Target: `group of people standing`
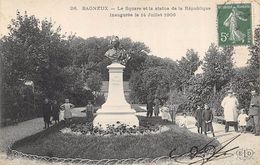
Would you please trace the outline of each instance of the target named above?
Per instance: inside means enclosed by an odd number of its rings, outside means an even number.
[[[51,123],[51,118],[52,116],[52,120],[55,121],[55,125],[57,123],[59,123],[59,121],[63,121],[64,120],[66,122],[70,121],[71,117],[72,119],[72,114],[71,109],[75,107],[74,105],[69,102],[69,99],[65,99],[65,103],[59,106],[57,101],[55,100],[51,102],[48,98],[46,98],[44,99],[44,103],[42,106],[42,110],[44,122],[44,129],[49,128]]]
[[[160,103],[159,99],[155,99],[154,101],[149,99],[148,99],[146,107],[147,111],[147,117],[152,117],[154,112],[154,116],[158,117],[160,112]]]
[[[238,131],[238,127],[240,127],[240,131],[245,133],[248,121],[251,120],[252,122],[252,131],[256,136],[260,136],[260,120],[259,122],[260,114],[260,110],[259,105],[260,99],[255,90],[251,91],[251,95],[252,95],[249,107],[248,106],[249,111],[247,116],[245,111],[245,107],[239,110],[239,103],[233,91],[229,90],[227,95],[223,100],[221,104],[224,110],[224,119],[226,124],[225,125],[225,132],[229,132],[229,126],[233,124],[235,131]]]
[[[244,133],[246,132],[247,122],[252,119],[253,127],[253,132],[256,136],[260,136],[260,110],[259,105],[260,99],[255,90],[251,92],[252,96],[250,104],[248,116],[246,113],[245,108],[243,108],[239,110],[239,104],[238,100],[235,95],[235,93],[231,90],[227,90],[227,94],[224,98],[221,103],[221,105],[223,108],[224,112],[225,128],[225,132],[228,132],[230,126],[233,126],[236,132],[238,132],[238,128],[240,128],[240,131]],[[203,110],[201,104],[199,104],[196,111],[194,115],[196,120],[196,125],[198,129],[198,133],[202,133],[204,129],[206,136],[208,131],[211,131],[214,137],[214,131],[212,123],[213,119],[213,113],[209,106],[206,103]]]
[[[49,128],[51,123],[51,118],[52,116],[52,120],[55,121],[55,124],[60,122],[61,121],[65,121],[63,122],[68,123],[71,121],[72,115],[71,109],[72,109],[76,106],[71,103],[70,103],[69,99],[65,99],[65,103],[64,103],[59,106],[56,100],[52,101],[52,102],[47,98],[45,98],[44,103],[42,107],[43,116],[44,122],[44,129]],[[92,122],[94,117],[94,107],[91,101],[89,100],[88,99],[88,103],[86,106],[85,110],[84,110],[86,114],[87,122]]]
[[[154,113],[155,118],[156,117],[160,116],[159,115],[160,113],[160,115],[162,119],[162,120],[167,121],[171,121],[173,120],[170,114],[170,106],[168,104],[164,104],[162,107],[160,104],[159,98],[158,100],[157,98],[153,101],[148,101],[147,104],[146,109],[147,107],[147,117],[152,117]]]
[[[210,131],[212,132],[213,137],[215,137],[214,131],[212,123],[213,119],[213,112],[207,104],[204,104],[204,109],[202,108],[202,104],[199,104],[196,111],[195,110],[195,115],[194,115],[196,120],[196,124],[194,125],[196,125],[198,129],[198,133],[202,133],[204,129],[205,136],[206,134],[207,136],[207,132]]]

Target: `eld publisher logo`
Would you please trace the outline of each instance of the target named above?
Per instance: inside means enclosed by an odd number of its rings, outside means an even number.
[[[247,160],[252,158],[255,152],[251,149],[242,149],[244,148],[237,150],[236,153],[237,157],[241,160]]]

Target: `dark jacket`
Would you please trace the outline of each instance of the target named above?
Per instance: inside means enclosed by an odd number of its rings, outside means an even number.
[[[59,115],[60,109],[59,105],[57,104],[53,104],[52,107],[52,114],[55,119],[57,119]]]
[[[205,108],[202,113],[202,118],[204,122],[207,121],[211,121],[212,123],[213,117],[213,113],[211,109],[206,110]]]
[[[202,115],[203,109],[201,108],[196,110],[194,115],[197,122],[200,124],[202,123]]]
[[[46,104],[45,102],[42,107],[43,117],[50,117],[52,114],[51,108],[51,104],[49,103]]]
[[[147,111],[153,111],[153,103],[152,102],[148,102],[147,105]]]
[[[258,115],[260,115],[260,106],[259,108],[260,104],[260,99],[259,101],[260,97],[258,96],[252,96],[250,104],[249,115],[253,116]]]

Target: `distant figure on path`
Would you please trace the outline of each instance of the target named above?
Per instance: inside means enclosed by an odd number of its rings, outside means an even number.
[[[60,108],[64,109],[64,116],[65,122],[69,122],[71,120],[72,116],[72,114],[71,109],[75,107],[74,105],[69,102],[69,99],[65,99],[65,103],[60,106]]]
[[[246,115],[244,109],[241,109],[241,113],[238,117],[238,121],[241,133],[245,133],[246,132],[246,128],[248,116],[247,113]]]
[[[19,108],[20,110],[18,103],[18,101],[15,101],[13,104],[11,111],[12,112],[12,116],[11,116],[14,123],[15,124],[17,125],[19,120]]]
[[[86,108],[86,114],[87,122],[92,122],[93,120],[94,107],[93,106],[90,100],[89,100],[87,105]]]
[[[167,105],[163,105],[165,106],[162,106],[160,112],[161,110],[161,114],[162,120],[167,121],[172,121],[171,118],[169,111],[169,107]]]
[[[201,133],[202,135],[202,131],[203,123],[202,116],[203,108],[202,110],[201,105],[198,105],[198,106],[195,112],[194,116],[196,120],[196,124],[194,125],[196,125],[198,129],[198,133]]]
[[[53,119],[55,121],[55,125],[57,123],[59,123],[59,118],[60,108],[56,100],[54,100],[52,107]]]
[[[159,111],[160,106],[159,108],[160,104],[160,103],[159,99],[155,99],[154,104],[155,102],[154,110],[154,114],[157,118],[159,115],[159,113],[160,109]]]
[[[152,117],[153,113],[153,103],[149,98],[147,102],[147,108],[146,106],[147,112],[147,117]]]
[[[251,92],[252,96],[250,104],[249,115],[252,119],[253,117],[253,122],[254,128],[253,133],[257,136],[259,136],[260,134],[260,97],[258,96],[257,95],[256,91],[253,91]]]
[[[50,122],[51,112],[52,114],[51,108],[51,104],[49,103],[49,99],[47,98],[45,98],[44,103],[42,107],[43,116],[44,122],[44,129],[49,128]]]
[[[237,99],[234,94],[232,90],[228,90],[227,92],[228,94],[223,100],[221,103],[222,108],[223,106],[224,112],[225,126],[225,132],[227,132],[229,131],[229,127],[231,124],[233,125],[236,132],[238,131],[238,124],[237,120],[238,116],[238,110],[237,108],[239,104]]]
[[[179,125],[180,126],[186,128],[187,128],[188,124],[187,116],[186,113],[183,113],[183,118],[180,120]]]
[[[204,109],[202,113],[202,117],[204,126],[204,132],[207,137],[207,132],[210,131],[212,132],[213,137],[215,137],[214,131],[212,123],[213,117],[213,113],[212,111],[206,103],[204,106]]]

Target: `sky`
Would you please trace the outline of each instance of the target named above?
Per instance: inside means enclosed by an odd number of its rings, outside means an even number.
[[[129,37],[134,41],[144,42],[151,50],[151,54],[161,57],[167,57],[177,61],[186,54],[187,49],[194,49],[199,55],[202,60],[211,43],[217,44],[217,16],[216,5],[227,3],[220,0],[216,1],[212,0],[196,0],[192,1],[184,0],[174,0],[176,1],[163,0],[159,1],[153,0],[76,0],[0,0],[0,37],[9,33],[7,27],[11,19],[15,18],[17,9],[21,12],[27,11],[28,15],[35,15],[38,19],[50,18],[55,21],[56,26],[60,25],[63,33],[68,33],[72,32],[81,37],[86,38],[94,36],[101,37],[116,35],[120,38],[125,37]],[[249,54],[247,46],[236,46],[234,58],[236,67],[245,66]],[[235,0],[227,2],[228,3],[252,2],[253,23],[253,27],[260,24],[260,5],[254,1],[246,0],[240,0],[237,2]],[[155,7],[163,7],[176,8],[180,7],[184,8],[187,7],[206,7],[210,9],[205,11],[201,10],[194,11],[186,10],[179,11],[174,10],[166,11],[159,10],[155,11]],[[176,15],[173,17],[140,17],[141,13],[149,14],[150,13],[171,13]],[[139,17],[129,17],[125,18],[115,17],[110,17],[110,13],[138,13]],[[131,7],[129,8],[150,7],[154,9],[150,11],[119,11],[118,8]],[[91,6],[106,6],[110,10],[82,10],[82,7],[89,7]],[[79,10],[70,10],[75,7]]]

